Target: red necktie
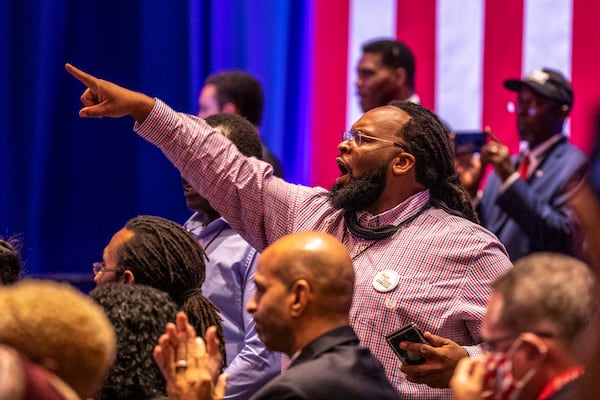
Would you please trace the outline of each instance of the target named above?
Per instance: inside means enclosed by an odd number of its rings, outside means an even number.
[[[519,173],[522,180],[526,180],[528,175],[528,171],[530,162],[530,156],[526,154],[524,158],[523,158],[519,167]]]

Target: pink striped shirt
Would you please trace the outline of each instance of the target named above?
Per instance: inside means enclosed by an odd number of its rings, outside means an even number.
[[[473,354],[478,353],[478,347],[469,347],[480,343],[480,328],[487,300],[491,293],[489,282],[511,267],[506,251],[493,234],[480,226],[436,208],[428,208],[393,235],[380,241],[365,240],[355,237],[346,229],[342,211],[334,209],[329,203],[326,190],[291,184],[273,176],[271,166],[255,159],[243,157],[223,135],[215,132],[202,120],[190,115],[175,112],[159,99],[144,124],[134,126],[138,134],[159,147],[194,188],[256,249],[261,250],[280,237],[296,231],[319,230],[332,234],[344,243],[353,258],[356,274],[356,283],[350,319],[362,345],[367,346],[383,364],[388,377],[405,399],[450,399],[450,391],[408,382],[399,370],[400,362],[385,341],[385,335],[410,322],[416,322],[421,329],[454,340]],[[362,226],[376,227],[385,224],[397,224],[418,212],[429,200],[429,193],[426,189],[379,216],[360,211],[358,218]],[[373,281],[377,273],[384,270],[396,271],[400,280],[393,290],[382,293],[374,289]]]

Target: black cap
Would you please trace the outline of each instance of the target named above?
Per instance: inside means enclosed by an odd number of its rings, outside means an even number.
[[[511,91],[520,91],[523,86],[525,86],[542,96],[558,101],[561,105],[566,105],[571,108],[573,101],[573,91],[570,84],[560,72],[547,68],[542,68],[533,71],[522,79],[509,79],[504,82],[504,86]]]

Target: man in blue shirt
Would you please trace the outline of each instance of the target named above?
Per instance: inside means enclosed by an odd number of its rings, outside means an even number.
[[[256,269],[256,263],[259,253],[237,234],[210,204],[182,179],[183,188],[187,207],[195,212],[183,226],[193,234],[204,249],[208,259],[206,263],[206,278],[202,288],[203,294],[213,302],[219,310],[221,315],[227,355],[227,369],[228,379],[225,399],[246,399],[274,377],[280,373],[280,355],[268,350],[260,340],[255,330],[255,322],[252,317],[245,309],[245,305],[256,291],[253,280]],[[205,118],[210,125],[217,128],[236,145],[239,150],[246,155],[261,159],[261,143],[254,126],[242,117],[232,114],[216,114]]]

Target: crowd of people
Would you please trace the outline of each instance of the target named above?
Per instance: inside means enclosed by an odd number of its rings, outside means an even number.
[[[341,175],[329,190],[286,183],[280,164],[262,143],[258,132],[263,100],[259,82],[244,71],[225,71],[208,76],[200,95],[198,116],[177,112],[160,100],[95,77],[67,63],[66,70],[85,85],[81,118],[133,116],[136,133],[159,148],[180,172],[186,205],[194,214],[181,225],[157,216],[135,216],[113,235],[93,269],[96,286],[88,298],[49,281],[18,280],[22,265],[15,243],[0,240],[0,295],[0,397],[19,399],[34,389],[48,398],[191,399],[388,399],[550,399],[593,398],[594,378],[600,371],[589,355],[596,353],[595,273],[600,254],[600,233],[594,221],[600,218],[598,196],[588,184],[589,158],[569,142],[562,130],[574,102],[572,86],[560,72],[545,67],[503,83],[507,90],[516,92],[516,126],[524,149],[515,156],[493,133],[479,152],[457,160],[449,126],[419,103],[414,84],[416,62],[408,46],[398,40],[376,40],[365,44],[357,68],[356,90],[364,113],[341,137],[336,160]],[[64,310],[55,306],[42,317],[65,323],[59,327],[37,318],[36,301],[50,308],[63,297],[50,293],[59,287],[86,316],[61,317]],[[52,352],[58,328],[65,346],[98,364],[86,371],[62,354],[40,354],[40,346]],[[422,331],[423,342],[402,341],[394,351],[385,337],[412,322]],[[78,329],[88,329],[87,324],[98,329],[85,344]],[[395,351],[416,355],[417,362],[401,362]],[[29,329],[43,329],[38,339],[31,339]]]

